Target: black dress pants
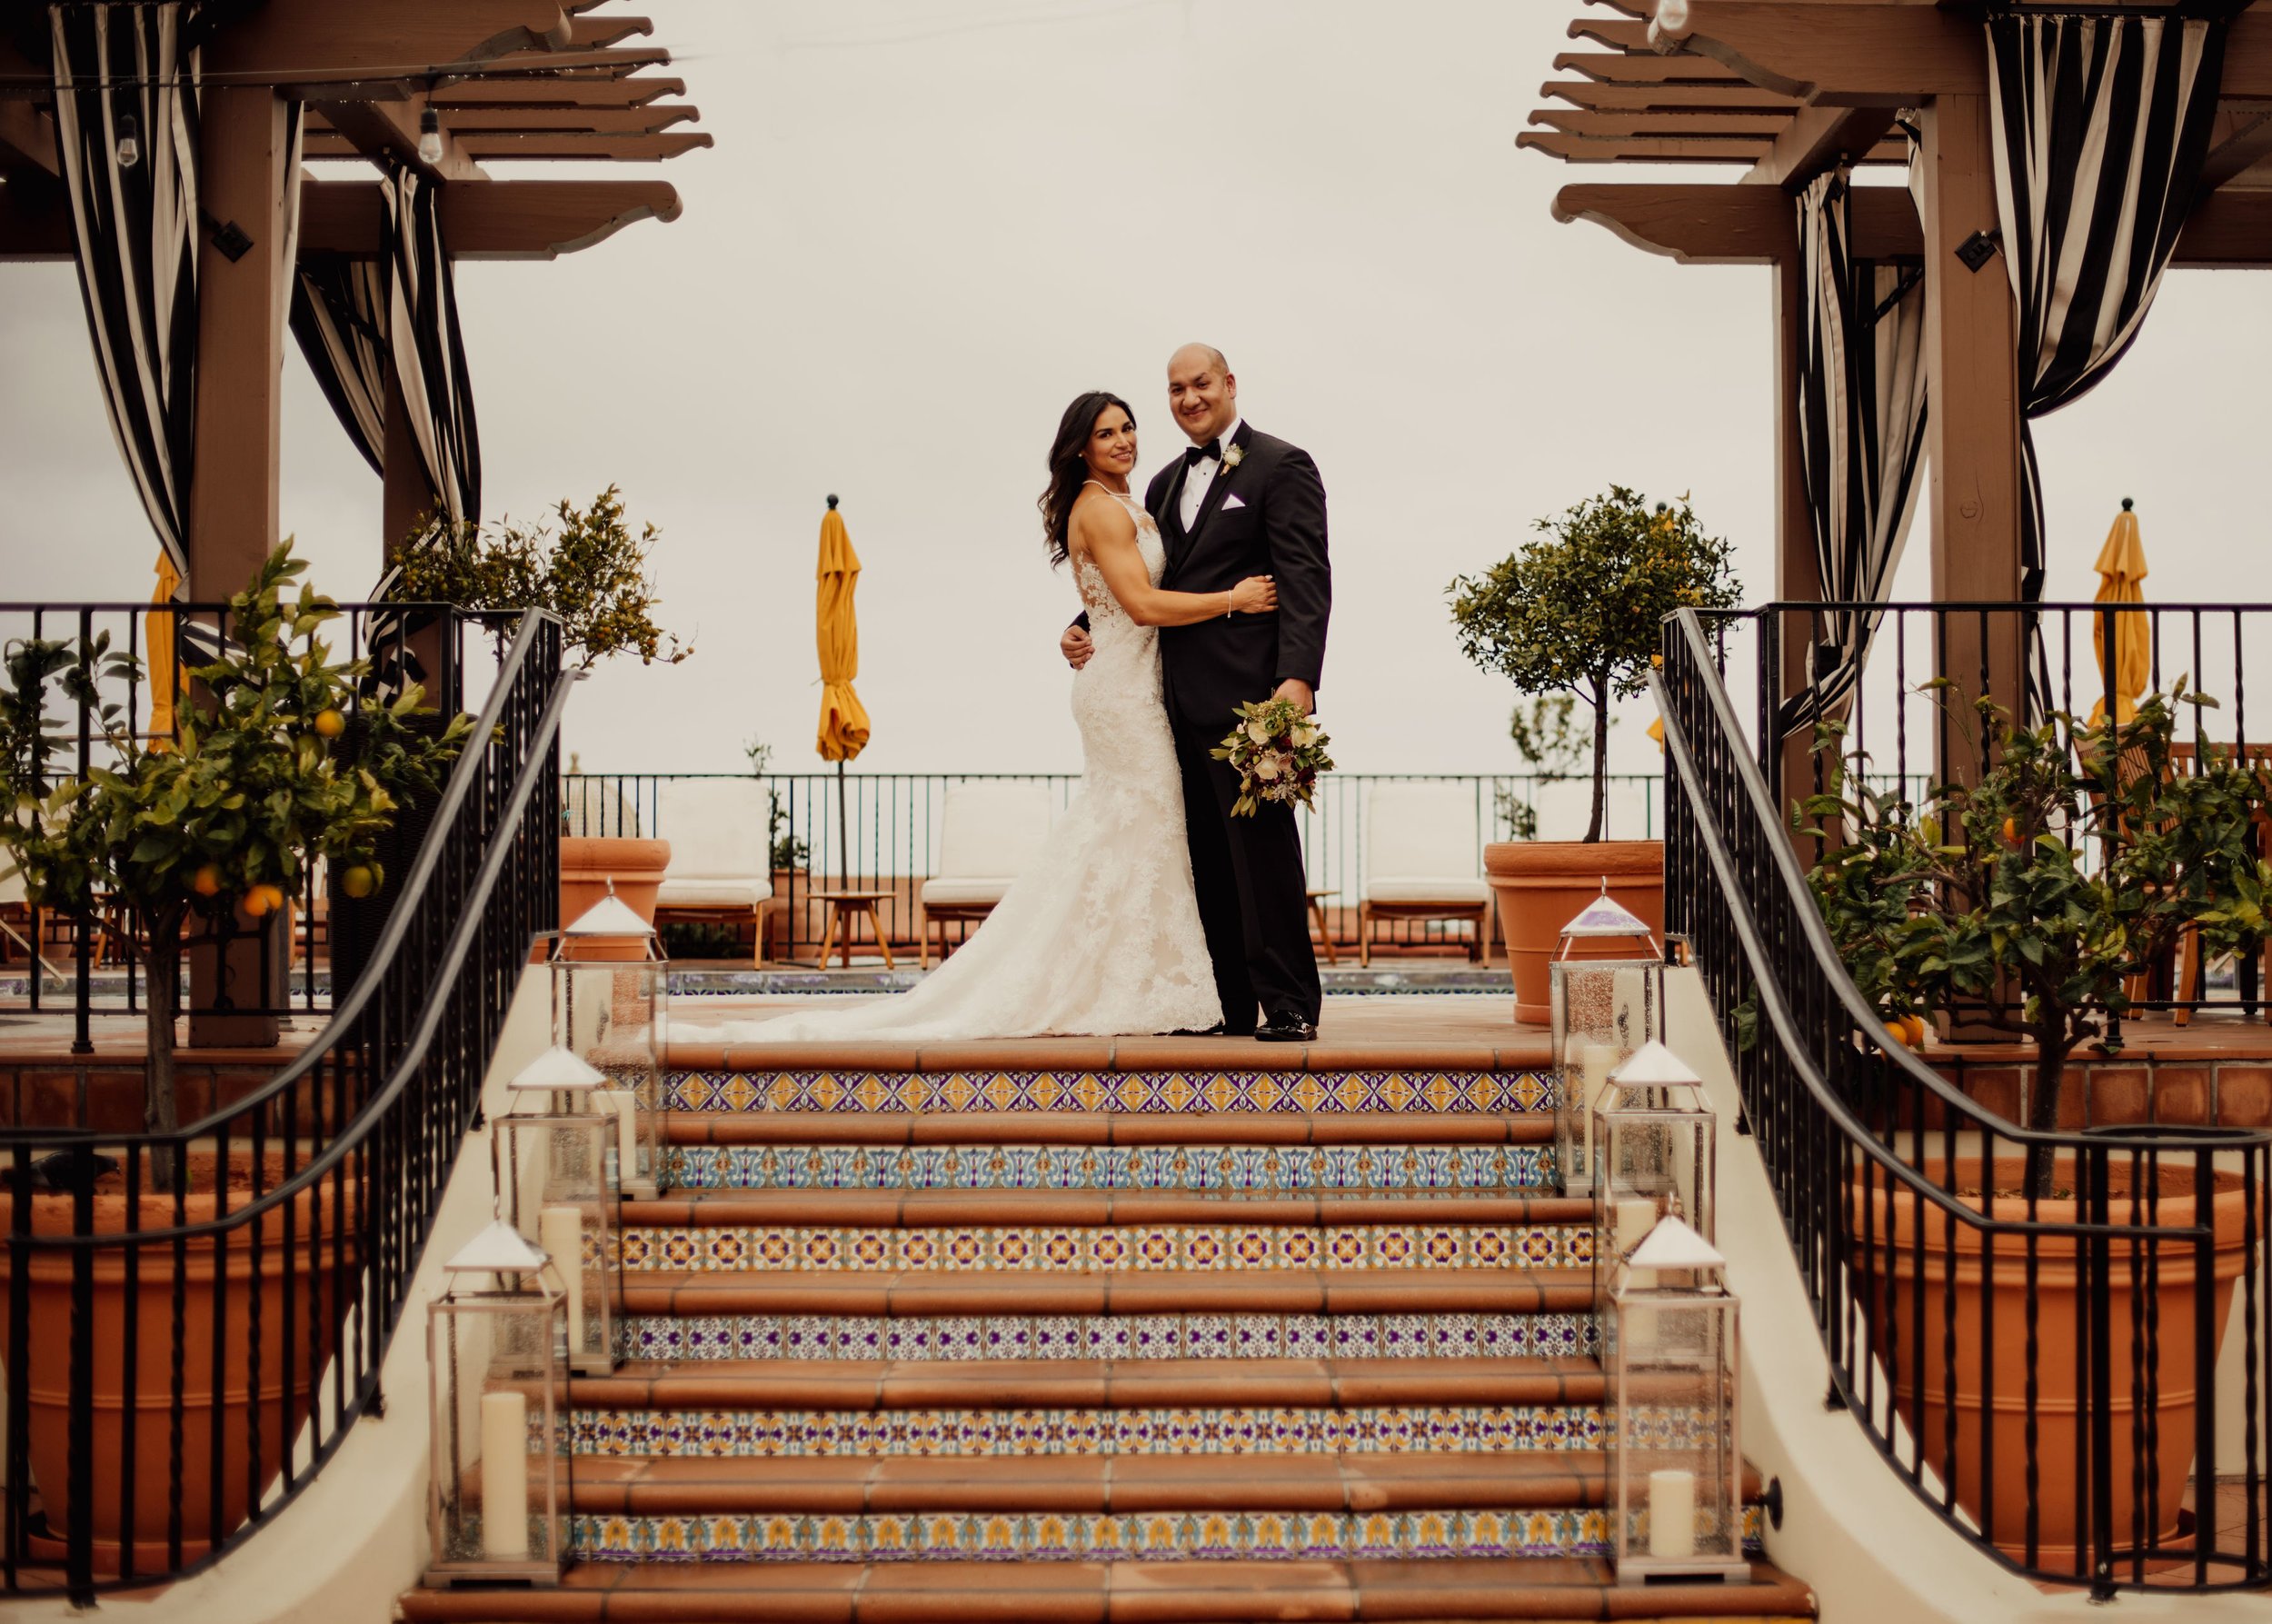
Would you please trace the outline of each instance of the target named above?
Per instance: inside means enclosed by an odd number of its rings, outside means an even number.
[[[1298,828],[1290,807],[1266,803],[1253,818],[1231,816],[1239,791],[1239,773],[1210,753],[1221,736],[1177,728],[1174,734],[1183,785],[1189,842],[1199,909],[1229,1032],[1251,1034],[1261,1016],[1297,1015],[1314,1024],[1320,1014],[1321,991],[1310,932],[1306,878]]]

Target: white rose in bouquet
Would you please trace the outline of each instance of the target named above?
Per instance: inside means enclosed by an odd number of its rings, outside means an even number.
[[[1297,726],[1291,733],[1291,742],[1296,748],[1306,749],[1315,744],[1318,735],[1318,730],[1313,722],[1306,722]]]
[[[1253,764],[1253,771],[1256,777],[1266,782],[1274,781],[1281,775],[1281,758],[1275,754],[1265,754],[1259,757]]]
[[[1268,744],[1273,736],[1268,727],[1260,721],[1250,721],[1246,725],[1245,731],[1249,739],[1258,745]]]

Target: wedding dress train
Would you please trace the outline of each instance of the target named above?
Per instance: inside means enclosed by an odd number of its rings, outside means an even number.
[[[1073,678],[1072,709],[1083,751],[1083,782],[1047,839],[993,913],[952,956],[906,993],[844,1008],[725,1024],[724,1037],[736,1043],[862,1038],[938,1040],[1060,1035],[1130,1035],[1209,1028],[1222,1017],[1193,890],[1180,772],[1163,702],[1157,631],[1135,623],[1117,603],[1093,563],[1075,560],[1075,583],[1090,613],[1094,656]],[[1154,586],[1165,569],[1164,547],[1153,522],[1133,497],[1119,495],[1137,523],[1139,550]]]

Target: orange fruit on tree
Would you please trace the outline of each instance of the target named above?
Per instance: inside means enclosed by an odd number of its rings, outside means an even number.
[[[350,899],[362,900],[371,895],[377,887],[377,876],[374,869],[367,865],[359,864],[348,868],[341,874],[341,890]]]
[[[1898,1018],[1885,1022],[1886,1030],[1896,1044],[1906,1048],[1909,1046],[1908,1031],[1905,1019]]]
[[[197,896],[211,898],[217,895],[221,890],[222,879],[217,864],[206,863],[195,870],[191,878],[191,888]]]
[[[1927,1033],[1927,1023],[1921,1013],[1912,1012],[1905,1018],[1908,1031],[1909,1047],[1921,1049],[1925,1041]]]
[[[314,720],[314,731],[321,736],[328,739],[339,737],[344,731],[345,720],[341,712],[334,708],[327,708],[317,714]]]
[[[2008,815],[2004,821],[2002,827],[2002,838],[2008,845],[2016,848],[2021,843],[2016,820]]]
[[[241,904],[244,912],[254,918],[263,918],[271,912],[274,905],[270,900],[271,887],[264,883],[250,886],[244,894]]]

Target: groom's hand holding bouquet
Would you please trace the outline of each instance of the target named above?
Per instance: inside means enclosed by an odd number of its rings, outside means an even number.
[[[1328,750],[1330,740],[1302,706],[1289,698],[1274,698],[1237,706],[1235,728],[1211,753],[1229,763],[1241,774],[1240,793],[1231,815],[1253,818],[1265,802],[1313,807],[1313,792],[1320,775],[1334,769]]]

